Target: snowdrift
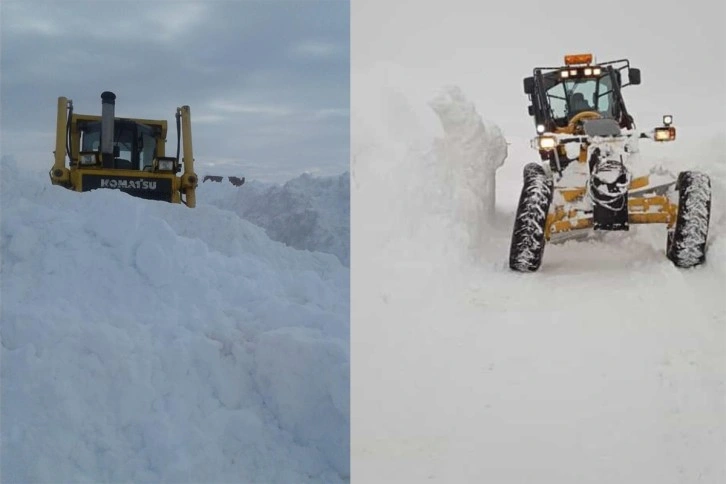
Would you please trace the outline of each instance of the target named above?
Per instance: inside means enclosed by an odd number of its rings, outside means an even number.
[[[726,278],[726,162],[722,127],[706,131],[679,127],[679,139],[671,145],[640,144],[642,161],[674,171],[693,167],[710,173],[713,186],[713,207],[707,264],[688,271],[676,268],[665,256],[666,235],[664,226],[635,226],[631,231],[548,245],[540,272],[520,275],[507,269],[509,244],[524,164],[537,158],[526,137],[506,136],[508,159],[496,172],[496,203],[491,207],[487,184],[470,176],[473,160],[467,146],[479,150],[480,171],[491,173],[502,148],[495,129],[481,130],[442,157],[440,140],[450,138],[448,114],[467,111],[466,96],[436,97],[427,116],[411,116],[433,101],[419,96],[406,101],[382,70],[366,73],[368,85],[385,85],[379,98],[396,97],[396,105],[378,109],[368,96],[352,96],[353,129],[351,198],[355,248],[352,255],[352,322],[356,355],[352,370],[352,474],[357,482],[374,482],[380,474],[398,482],[551,482],[566,483],[657,482],[726,482],[726,416],[722,410],[726,387],[726,306],[722,297]],[[388,136],[389,127],[406,136]],[[471,182],[481,183],[472,193]]]
[[[136,199],[119,192],[102,190],[79,194],[52,185],[40,174],[25,172],[6,159],[2,166],[2,312],[0,335],[2,342],[2,480],[9,482],[347,482],[349,473],[349,270],[332,254],[297,250],[271,240],[263,229],[229,211],[209,205],[201,195],[196,209]]]
[[[248,182],[241,188],[236,188],[227,183],[221,187],[211,183],[204,183],[199,189],[199,196],[214,206],[235,212],[241,217],[263,227],[270,238],[294,248],[317,251],[333,254],[347,267],[350,263],[350,174],[346,172],[338,176],[314,176],[310,174],[304,174],[281,185],[254,181]]]

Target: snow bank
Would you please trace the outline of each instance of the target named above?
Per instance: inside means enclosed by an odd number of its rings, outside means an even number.
[[[2,478],[9,482],[243,482],[347,482],[349,473],[349,272],[336,257],[318,252],[300,251],[271,240],[262,229],[198,198],[197,209],[136,199],[119,192],[103,190],[80,194],[49,185],[47,178],[26,172],[5,159],[2,166],[2,371]]]
[[[205,183],[199,188],[199,197],[218,207],[235,212],[242,218],[264,228],[270,238],[294,248],[333,254],[347,267],[350,262],[350,197],[350,174],[346,172],[336,177],[322,177],[304,174],[281,185],[251,181],[246,182],[242,187],[236,188],[227,182],[221,184]]]
[[[461,90],[455,86],[444,87],[423,104],[428,108],[427,114],[438,122],[438,127],[414,116],[420,109],[393,85],[383,87],[379,95],[386,99],[395,99],[396,103],[377,110],[369,109],[367,102],[364,110],[352,109],[360,115],[353,118],[353,132],[361,134],[353,138],[352,189],[354,193],[363,193],[368,196],[358,198],[362,213],[371,214],[361,226],[366,228],[364,235],[371,243],[378,240],[381,249],[400,251],[405,257],[417,255],[426,260],[427,264],[449,266],[453,258],[467,265],[472,257],[480,261],[481,252],[491,239],[491,224],[496,216],[494,205],[497,193],[496,174],[508,156],[508,143],[498,126],[482,118]],[[397,131],[406,134],[400,138],[392,137],[381,128],[395,126]],[[411,243],[411,240],[426,240],[425,244]]]
[[[461,214],[480,210],[489,198],[455,197],[469,180],[459,179],[463,186],[449,187],[452,159],[442,168],[435,148],[441,133],[430,129],[408,139],[428,139],[429,143],[409,143],[380,136],[373,127],[390,125],[392,119],[356,109],[369,100],[361,93],[352,97],[352,112],[364,113],[353,128],[354,167],[351,187],[353,228],[355,247],[352,256],[352,320],[356,358],[352,370],[353,426],[352,473],[360,483],[375,482],[381,474],[396,482],[549,482],[568,483],[655,482],[725,482],[726,417],[722,409],[726,382],[726,308],[722,295],[726,277],[725,161],[721,126],[708,133],[681,130],[674,145],[641,143],[641,160],[670,169],[698,168],[712,175],[713,208],[707,264],[691,270],[680,270],[665,258],[666,229],[660,225],[632,227],[631,231],[547,246],[539,273],[515,274],[507,266],[511,230],[525,164],[538,158],[522,138],[508,137],[508,161],[497,171],[496,202],[492,219],[473,222],[487,236],[481,245],[472,244],[472,221]],[[431,98],[412,97],[407,102],[415,107],[430,104]],[[480,149],[497,152],[499,145],[482,143]],[[401,93],[406,86],[389,86]]]
[[[435,141],[434,148],[437,166],[444,169],[443,175],[436,178],[442,185],[451,187],[451,195],[456,201],[461,218],[468,227],[477,228],[492,221],[496,199],[496,171],[504,162],[507,156],[507,143],[499,128],[492,123],[484,124],[473,103],[469,102],[458,87],[451,86],[446,88],[429,103],[440,119],[445,135]],[[477,230],[473,235],[473,244],[476,248],[481,245],[484,234]]]

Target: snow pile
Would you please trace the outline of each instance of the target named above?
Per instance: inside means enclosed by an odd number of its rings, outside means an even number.
[[[496,195],[496,171],[504,162],[507,156],[507,143],[499,128],[490,122],[487,127],[478,114],[473,103],[469,102],[459,88],[452,86],[445,89],[441,94],[431,101],[430,105],[440,119],[445,136],[435,141],[436,165],[446,171],[436,178],[443,186],[450,187],[450,194],[461,213],[460,217],[468,227],[480,227],[482,219],[485,223],[493,220]],[[472,234],[472,242],[475,247],[481,245],[484,234],[479,231]]]
[[[137,199],[116,191],[99,190],[81,194],[50,185],[46,176],[24,173],[6,159],[2,167],[2,308],[0,334],[2,345],[2,480],[9,482],[241,482],[262,483],[349,481],[349,271],[333,255],[296,250],[269,239],[262,229],[230,212],[199,202],[196,208]]]
[[[225,181],[222,188],[213,183],[205,183],[200,186],[198,198],[218,207],[236,212],[239,216],[265,229],[268,236],[272,239],[298,249],[323,252],[333,254],[347,267],[350,262],[350,179],[349,172],[333,177],[321,177],[304,174],[281,185],[249,181],[239,188],[235,188]]]
[[[371,114],[354,118],[353,132],[362,134],[354,139],[352,183],[354,192],[363,189],[368,196],[358,198],[357,203],[365,205],[363,212],[374,214],[360,226],[365,228],[364,236],[371,242],[378,241],[381,249],[400,252],[406,258],[418,255],[434,266],[440,262],[447,266],[452,258],[468,263],[472,256],[479,260],[483,246],[488,245],[491,234],[490,225],[496,215],[493,209],[497,191],[495,176],[508,154],[508,144],[497,125],[483,119],[458,87],[450,86],[439,91],[427,104],[428,114],[439,123],[438,130],[422,134],[426,120],[415,121],[416,110],[399,91],[392,87],[382,91],[381,96],[396,102]],[[396,139],[375,126],[393,126],[406,135]],[[411,240],[425,240],[426,244],[412,244]],[[441,259],[437,254],[447,254]]]
[[[562,484],[628,482],[726,482],[726,418],[722,408],[726,386],[726,308],[722,294],[726,278],[726,176],[722,144],[683,127],[667,156],[668,145],[641,144],[641,162],[662,166],[674,172],[687,168],[701,169],[712,175],[713,207],[707,264],[690,270],[677,269],[665,256],[666,232],[663,225],[635,226],[629,231],[547,246],[539,273],[514,274],[507,265],[511,232],[525,164],[538,158],[524,138],[508,137],[508,161],[497,171],[495,216],[473,222],[488,237],[479,247],[471,245],[472,222],[460,214],[481,209],[491,198],[455,198],[458,187],[445,187],[453,179],[443,174],[468,160],[466,149],[445,158],[436,157],[439,133],[433,130],[408,139],[429,138],[428,146],[378,136],[372,127],[389,125],[391,120],[357,108],[370,100],[353,95],[352,106],[366,137],[354,137],[352,190],[354,230],[355,249],[352,255],[352,312],[356,358],[352,370],[353,425],[352,474],[359,483],[376,482],[380,474],[395,482],[557,482]],[[500,147],[495,141],[478,145],[495,153]],[[431,99],[412,99],[414,106],[430,104]]]

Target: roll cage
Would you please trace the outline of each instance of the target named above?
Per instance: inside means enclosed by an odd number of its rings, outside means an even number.
[[[157,141],[161,136],[162,128],[158,126],[148,125],[127,119],[116,119],[114,126],[113,144],[114,152],[114,164],[108,168],[116,168],[138,170],[151,169],[153,159],[157,156]],[[78,121],[78,130],[81,136],[81,151],[99,151],[101,140],[101,121]]]
[[[595,64],[573,65],[554,67],[537,67],[533,69],[533,75],[524,79],[524,90],[530,99],[529,114],[534,117],[535,125],[544,127],[544,131],[557,132],[565,127],[573,116],[583,111],[594,111],[606,118],[615,119],[621,128],[632,129],[636,126],[633,119],[628,112],[621,91],[624,86],[640,84],[640,69],[631,68],[628,59],[622,59]],[[588,107],[578,106],[576,102],[578,95],[583,95]],[[628,82],[623,85],[622,78],[626,69]]]

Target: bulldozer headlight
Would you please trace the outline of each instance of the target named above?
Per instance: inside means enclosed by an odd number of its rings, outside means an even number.
[[[670,126],[666,127],[656,128],[654,137],[655,141],[670,141],[674,140],[676,136],[676,132],[675,127]]]
[[[664,115],[663,118],[663,122],[664,126],[669,126],[672,124],[673,120],[673,119],[672,115]]]
[[[545,126],[542,124],[538,124],[536,127],[536,129],[537,133],[541,134],[545,132]]]
[[[158,161],[158,170],[161,171],[173,171],[174,169],[174,164],[175,160],[173,159],[161,159],[159,160]]]
[[[79,155],[79,161],[80,165],[86,166],[95,165],[100,163],[99,152],[81,152]]]
[[[557,145],[557,141],[555,137],[551,136],[539,136],[537,139],[537,145],[538,149],[543,150],[550,150],[554,149]]]

